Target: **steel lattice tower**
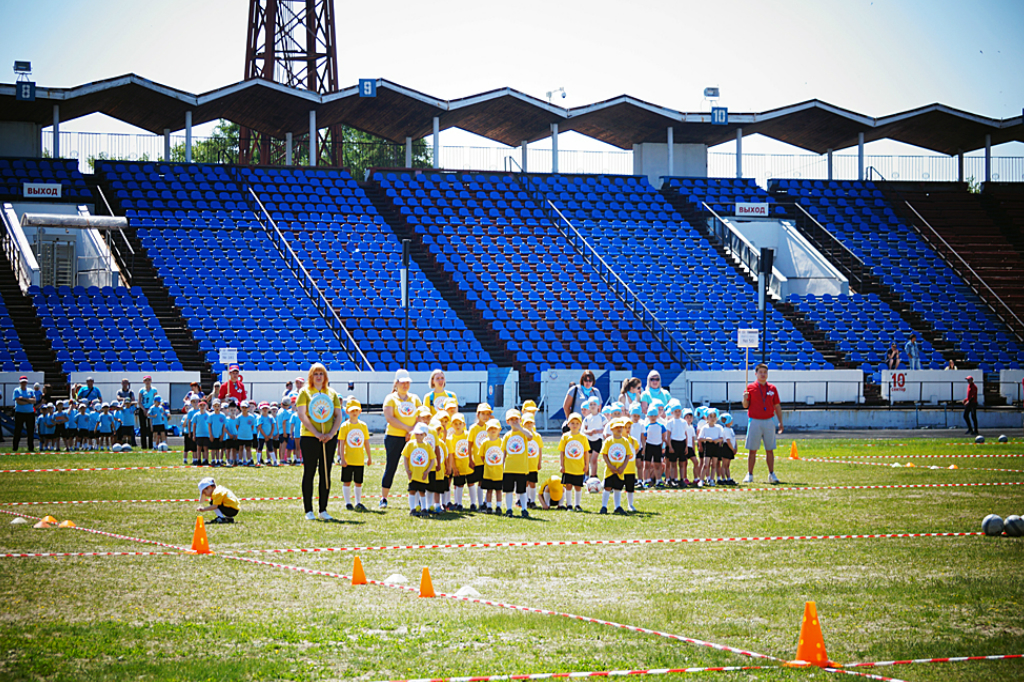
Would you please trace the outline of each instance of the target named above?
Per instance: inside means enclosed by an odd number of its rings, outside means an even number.
[[[322,94],[338,91],[338,65],[333,0],[250,0],[245,61],[244,80],[261,79]],[[284,152],[281,144],[272,144],[269,136],[242,126],[239,136],[239,164],[250,164],[257,150],[260,164],[283,163]],[[327,142],[322,131],[317,145],[318,155],[322,158]],[[340,127],[331,134],[340,134]]]

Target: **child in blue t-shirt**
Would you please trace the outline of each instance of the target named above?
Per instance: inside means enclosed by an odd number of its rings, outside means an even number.
[[[296,466],[303,463],[301,448],[297,447],[301,433],[302,425],[301,420],[297,411],[293,409],[291,416],[290,434],[291,434],[289,449],[292,454],[291,463]]]
[[[47,404],[39,407],[39,415],[36,419],[36,429],[39,439],[40,451],[48,451],[52,449],[53,433],[54,424],[52,414],[52,406]]]
[[[135,445],[135,409],[134,405],[128,398],[121,402],[120,409],[115,413],[115,417],[119,424],[115,426],[115,432],[119,443]]]
[[[166,427],[168,415],[162,401],[161,396],[157,395],[153,397],[153,404],[147,411],[150,420],[152,431],[154,448],[161,443],[166,443]]]
[[[109,449],[112,444],[111,442],[114,431],[116,421],[115,416],[111,414],[109,404],[105,403],[101,406],[101,411],[97,418],[96,430],[98,445],[100,449]]]
[[[255,437],[256,431],[256,418],[249,413],[250,403],[244,400],[241,404],[241,413],[237,419],[238,459],[241,465],[250,467],[255,466],[252,455],[252,442]]]
[[[210,431],[211,435],[210,440],[211,464],[216,467],[223,466],[223,456],[226,421],[226,417],[222,411],[222,405],[220,399],[214,399],[213,404],[213,412],[210,416]]]
[[[191,424],[193,439],[195,440],[197,449],[197,458],[200,466],[209,466],[209,447],[211,434],[210,423],[210,415],[206,401],[199,402],[198,412],[192,417]]]
[[[257,449],[258,457],[257,466],[261,466],[264,464],[263,455],[264,447],[267,451],[266,465],[273,465],[273,461],[276,460],[276,452],[272,455],[271,453],[274,449],[274,442],[276,431],[276,421],[270,413],[270,405],[265,402],[260,404],[260,415],[257,419]]]
[[[280,466],[289,464],[289,451],[288,442],[291,436],[290,424],[291,414],[290,407],[291,403],[290,399],[286,397],[282,401],[281,407],[275,416],[277,430],[279,462]]]
[[[222,449],[226,451],[226,466],[237,466],[238,432],[237,430],[238,426],[237,418],[239,412],[233,403],[229,403],[226,412],[224,444]]]
[[[100,413],[101,404],[96,401],[89,408],[87,412],[88,445],[88,449],[93,451],[97,450],[97,429]]]

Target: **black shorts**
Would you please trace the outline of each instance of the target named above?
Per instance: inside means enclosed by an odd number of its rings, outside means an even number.
[[[727,443],[724,443],[719,446],[719,453],[718,458],[725,460],[732,460],[735,458],[735,454]]]
[[[602,449],[603,443],[603,439],[599,439],[593,440],[588,439],[589,446],[591,452],[595,452],[600,453]]]
[[[130,438],[134,433],[134,426],[120,426],[117,430],[117,436],[124,438]],[[105,435],[112,435],[110,434],[102,434]]]
[[[645,446],[642,457],[642,461],[653,462],[658,462],[662,461],[663,455],[661,444],[655,445],[648,442]]]
[[[220,451],[223,446],[223,440],[216,438],[210,438],[209,441],[208,448],[213,451]]]
[[[717,444],[709,441],[704,443],[704,449],[703,458],[716,459],[720,457],[720,446]]]
[[[61,438],[65,436],[65,426],[61,424],[55,426],[55,431],[53,435],[57,438]]]
[[[437,474],[437,472],[431,472],[431,475],[429,487],[430,492],[435,493],[445,493],[448,489],[446,478]]]
[[[153,424],[152,427],[152,433],[165,433],[166,429],[165,425],[161,424]]]
[[[234,508],[228,507],[225,505],[221,505],[216,508],[226,517],[233,518],[238,514],[239,510]]]
[[[96,437],[100,438],[109,437],[113,435],[113,433],[109,431],[98,431],[95,433]]]
[[[483,477],[483,473],[484,469],[483,465],[479,465],[474,467],[472,472],[467,476],[467,481],[469,485],[474,485],[482,483]]]
[[[604,488],[607,490],[622,490],[624,487],[624,479],[620,478],[614,474],[610,474],[604,480]]]
[[[694,448],[687,448],[687,458],[690,459],[696,459],[696,454]]]
[[[505,493],[511,493],[522,494],[526,492],[527,484],[527,474],[517,473],[505,473],[502,482],[502,491]]]
[[[685,453],[687,452],[686,441],[680,441],[672,440],[671,443],[672,451],[666,454],[669,462],[677,462],[685,458]]]
[[[502,491],[503,480],[498,480],[483,478],[480,485],[482,490],[489,490]]]
[[[459,488],[460,487],[464,487],[468,481],[469,475],[457,475],[452,478],[455,487]]]
[[[208,448],[210,444],[211,439],[206,436],[198,436],[196,439],[196,443],[198,447],[203,448]]]
[[[194,440],[190,435],[186,434],[184,438],[185,452],[196,452],[196,444]]]
[[[343,483],[350,483],[354,482],[358,485],[362,485],[364,477],[364,471],[365,467],[362,465],[346,465],[341,468],[342,473],[341,478]]]
[[[565,473],[562,474],[561,481],[564,486],[569,486],[582,487],[584,484],[584,474],[571,474]]]
[[[527,474],[527,482],[536,484],[538,481],[538,471],[532,471]]]
[[[415,493],[422,493],[427,491],[427,484],[421,482],[410,480],[408,487],[408,491],[410,494]]]

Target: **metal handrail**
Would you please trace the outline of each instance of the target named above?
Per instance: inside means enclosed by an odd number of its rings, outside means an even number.
[[[545,199],[546,204],[554,211],[570,230],[565,236],[571,240],[574,236],[586,249],[586,253],[581,250],[585,260],[589,258],[598,262],[601,267],[598,272],[614,292],[617,285],[629,298],[621,296],[634,314],[638,313],[637,306],[644,313],[637,316],[650,327],[658,327],[650,330],[659,335],[659,341],[672,348],[678,360],[685,358],[685,362],[679,363],[685,367],[686,362],[696,366],[696,362],[677,341],[665,325],[646,305],[643,301],[601,256],[550,199]],[[610,275],[610,280],[605,275]]]
[[[265,217],[267,222],[263,225],[274,242],[288,258],[293,265],[298,267],[304,278],[307,288],[307,293],[315,293],[319,303],[317,307],[321,314],[329,315],[333,320],[335,324],[332,329],[340,342],[345,340],[337,333],[342,330],[350,345],[367,370],[372,371],[372,365],[352,335],[338,315],[322,291],[318,286],[288,242],[251,186],[246,187]]]
[[[865,181],[872,181],[872,174],[877,174],[882,181],[886,181],[886,178],[873,166],[868,166],[866,169],[866,176]]]
[[[104,236],[106,240],[108,248],[112,255],[116,253],[114,246],[114,236],[109,233],[114,232],[120,235],[122,241],[127,248],[131,261],[131,268],[127,267],[124,256],[119,253],[121,264],[120,274],[125,277],[126,283],[131,287],[134,277],[132,270],[134,266],[135,251],[127,237],[121,230],[106,230]],[[103,202],[110,216],[114,216],[115,214],[100,185],[96,183],[95,188]]]
[[[513,164],[518,168],[520,173],[524,173],[525,172],[519,162],[515,160],[513,156],[506,156],[504,161],[504,170],[507,172],[513,172],[511,167]]]
[[[755,275],[761,272],[760,255],[743,235],[737,232],[706,203],[702,201],[701,205],[714,217],[713,225],[721,225],[721,229],[710,228],[713,235],[717,237],[723,245],[732,251],[740,260],[743,265],[747,267],[751,274]],[[781,301],[781,284],[773,269],[769,281],[769,293]]]
[[[804,215],[808,219],[816,225],[820,232],[829,238],[832,250],[837,245],[862,268],[868,268],[860,257],[859,257],[817,220],[798,202],[793,202],[793,205],[797,207]],[[864,279],[862,275],[850,268],[850,273],[857,281],[858,287],[863,285]]]
[[[904,202],[917,217],[935,236],[967,269],[988,291],[1019,324],[1021,330],[1024,330],[1024,322],[1009,307],[991,288],[985,281],[960,255],[956,250],[951,247],[948,243],[908,201],[904,200]],[[971,287],[976,293],[980,294],[972,284]],[[999,313],[995,311],[990,302],[989,305],[998,316]],[[1015,333],[1020,339],[1020,334]]]
[[[19,285],[24,293],[33,285],[32,273],[36,272],[37,280],[41,269],[35,256],[26,240],[23,233],[19,234],[15,232],[15,227],[18,223],[16,214],[12,204],[4,202],[2,220],[4,227],[2,234],[3,248],[13,269]]]

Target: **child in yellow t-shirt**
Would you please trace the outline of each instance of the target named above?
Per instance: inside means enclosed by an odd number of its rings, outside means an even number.
[[[530,435],[527,444],[528,468],[527,479],[528,509],[536,508],[538,473],[542,464],[542,458],[543,440],[541,436],[536,430],[536,423],[534,413],[526,410],[524,405],[522,423],[524,428]]]
[[[430,489],[433,498],[435,511],[441,511],[447,509],[450,501],[450,478],[448,474],[447,429],[448,416],[446,412],[438,411],[428,425],[435,443],[435,449],[436,459]]]
[[[504,472],[503,462],[504,456],[500,435],[501,425],[496,419],[490,419],[486,425],[486,431],[487,437],[478,448],[482,458],[483,466],[481,485],[481,496],[486,490],[486,499],[481,501],[481,508],[486,513],[501,513],[500,502],[500,493],[502,488]],[[494,507],[490,505],[495,501]]]
[[[455,488],[455,511],[464,511],[463,502],[464,488],[473,471],[473,465],[470,457],[469,442],[469,436],[466,430],[465,417],[461,414],[455,414],[451,419],[451,428],[448,437],[448,452],[453,464],[453,480]]]
[[[528,452],[528,442],[533,437],[521,425],[521,414],[518,410],[512,409],[506,412],[505,418],[510,430],[504,437],[502,441],[502,449],[504,454],[503,469],[503,482],[502,489],[505,494],[506,502],[506,516],[513,517],[513,506],[517,495],[522,518],[528,518],[527,476],[529,471]]]
[[[409,494],[410,515],[419,516],[429,513],[427,498],[427,493],[429,481],[429,473],[433,470],[434,462],[434,451],[425,440],[430,431],[426,424],[418,423],[413,428],[411,432],[412,438],[403,448],[402,455],[409,482],[408,490]]]
[[[487,438],[487,431],[486,424],[491,419],[492,411],[491,407],[485,403],[480,403],[477,408],[476,415],[477,421],[469,430],[468,443],[470,459],[474,471],[467,480],[471,504],[470,511],[475,511],[479,508],[483,509],[483,489],[482,485],[483,469],[483,456],[480,446]]]
[[[625,435],[626,426],[625,419],[612,419],[609,425],[612,437],[603,442],[601,454],[605,464],[605,473],[603,497],[600,514],[608,514],[607,505],[610,493],[614,491],[615,514],[623,515],[626,513],[621,506],[621,495],[623,487],[627,487],[629,492],[633,492],[635,485],[635,463],[632,473],[626,473],[630,463],[634,461],[633,446],[630,438]]]
[[[359,419],[361,412],[361,404],[353,399],[345,407],[350,419],[339,428],[338,441],[343,446],[342,461],[342,487],[346,510],[368,511],[361,501],[362,487],[364,476],[364,454],[366,466],[373,465],[369,441],[369,434],[367,425]],[[352,504],[352,485],[353,481],[355,486],[354,499],[355,505]]]
[[[200,493],[200,502],[209,501],[209,505],[197,507],[197,512],[215,511],[216,516],[210,523],[221,524],[227,524],[234,523],[234,518],[238,513],[240,509],[239,501],[235,494],[224,486],[217,485],[213,477],[208,477],[201,480],[198,485]]]
[[[565,509],[573,508],[578,512],[582,512],[581,502],[585,475],[587,470],[588,458],[587,454],[590,448],[588,440],[581,432],[583,420],[579,413],[572,413],[568,420],[569,432],[562,435],[558,447],[560,455],[560,468],[562,475],[562,483],[568,488],[575,500],[574,508],[571,499],[567,499]]]
[[[552,475],[540,485],[538,493],[538,498],[542,507],[546,510],[554,506],[563,510],[562,502],[565,495],[565,488],[557,475]]]

